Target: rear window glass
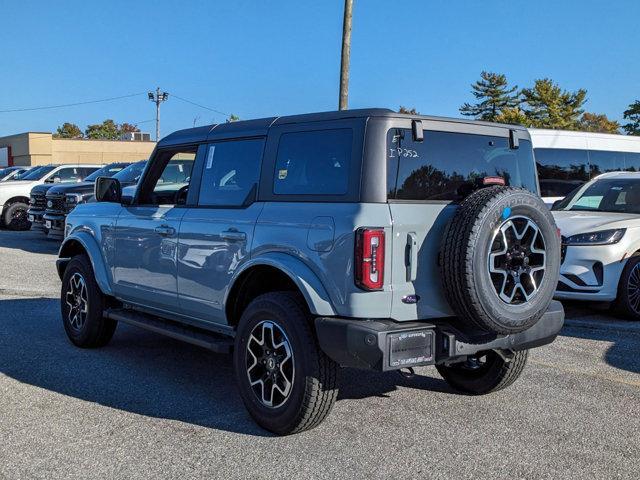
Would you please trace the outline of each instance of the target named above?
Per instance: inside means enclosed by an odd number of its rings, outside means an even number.
[[[283,134],[280,139],[274,175],[274,194],[342,195],[348,192],[353,135],[351,128],[330,130],[299,132]]]
[[[509,149],[509,139],[504,137],[431,131],[424,131],[424,141],[414,143],[410,129],[393,129],[388,132],[387,145],[389,198],[401,200],[429,200],[458,201],[465,197],[472,189],[486,177],[501,177],[507,185],[525,188],[537,194],[536,172],[531,143],[526,140],[521,140],[519,149]]]

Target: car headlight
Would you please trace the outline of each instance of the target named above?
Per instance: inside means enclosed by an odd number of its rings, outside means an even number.
[[[621,229],[614,229],[578,234],[571,236],[566,239],[566,245],[606,245],[618,243],[622,238],[626,231],[625,227]]]
[[[66,195],[66,203],[73,205],[80,204],[78,203],[83,203],[84,199],[84,197],[80,194],[68,194],[70,195]]]

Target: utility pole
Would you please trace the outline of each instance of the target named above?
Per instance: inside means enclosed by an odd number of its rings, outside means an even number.
[[[348,95],[349,79],[350,57],[351,36],[352,24],[352,20],[353,0],[345,0],[343,24],[342,46],[341,59],[340,83],[339,96],[339,110],[344,110],[348,108]]]
[[[156,141],[157,143],[160,137],[160,104],[168,99],[169,94],[166,92],[160,92],[160,87],[157,87],[156,92],[148,92],[148,99],[156,104]]]

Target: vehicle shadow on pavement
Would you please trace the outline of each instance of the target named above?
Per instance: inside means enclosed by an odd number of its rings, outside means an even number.
[[[0,248],[16,249],[32,253],[45,254],[57,254],[60,247],[60,241],[47,238],[43,232],[31,230],[27,231],[11,231],[0,228]]]
[[[563,329],[560,334],[564,336],[608,342],[612,343],[603,357],[607,364],[616,368],[634,373],[640,374],[640,357],[638,353],[640,349],[640,324],[627,321],[620,321],[612,318],[610,322],[604,322],[600,320],[567,320]]]
[[[0,300],[0,363],[0,373],[19,381],[65,395],[117,409],[142,415],[191,423],[196,425],[252,435],[265,436],[271,435],[256,425],[245,410],[233,381],[231,356],[220,355],[149,332],[120,324],[113,339],[108,346],[98,349],[82,349],[74,347],[67,339],[60,320],[58,299],[34,299]]]
[[[221,355],[150,332],[125,325],[119,325],[113,340],[108,346],[98,349],[81,349],[73,346],[67,339],[60,320],[58,299],[46,298],[0,299],[0,373],[21,382],[61,394],[113,408],[142,415],[191,423],[195,425],[258,436],[272,435],[257,426],[246,412],[235,386],[231,356]],[[340,375],[341,392],[338,400],[383,396],[401,386],[436,391],[450,391],[443,380],[420,375],[406,380],[395,372],[383,374],[346,369]]]
[[[455,393],[453,389],[447,385],[445,381],[439,378],[418,374],[407,378],[399,374],[397,370],[383,373],[364,370],[350,369],[342,369],[340,376],[340,390],[338,400],[347,399],[361,399],[371,397],[387,397],[389,393],[395,391],[399,387],[443,393]]]

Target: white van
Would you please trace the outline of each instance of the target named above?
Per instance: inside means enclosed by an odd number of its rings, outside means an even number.
[[[640,137],[625,135],[539,129],[529,129],[536,160],[541,194],[545,203],[551,205],[555,201],[563,198],[569,193],[586,182],[602,173],[625,170],[630,171],[640,171]]]

